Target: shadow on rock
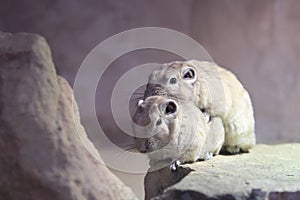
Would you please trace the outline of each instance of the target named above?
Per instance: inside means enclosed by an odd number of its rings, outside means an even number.
[[[151,199],[152,198],[158,196],[163,193],[165,189],[179,182],[192,171],[194,171],[194,170],[188,167],[179,167],[175,172],[170,170],[169,166],[168,166],[161,169],[153,171],[152,172],[150,167],[147,174],[145,177],[144,182],[145,196],[145,200]]]

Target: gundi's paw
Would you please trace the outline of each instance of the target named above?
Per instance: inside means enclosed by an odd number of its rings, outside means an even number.
[[[243,151],[239,146],[235,145],[236,146],[227,146],[224,148],[225,152],[225,154],[227,153],[233,155],[241,153],[245,153],[248,151]]]
[[[169,167],[170,170],[173,171],[177,171],[178,167],[179,169],[180,164],[183,164],[178,160],[177,160],[172,163],[171,164]],[[203,159],[199,159],[205,161],[209,160],[213,158],[213,154],[212,152],[208,152],[204,155]]]
[[[172,163],[169,167],[171,171],[177,171],[178,168],[180,164],[181,164],[179,160],[176,160],[176,161]]]
[[[207,152],[204,157],[203,159],[204,161],[209,160],[213,158],[213,153],[211,152]]]

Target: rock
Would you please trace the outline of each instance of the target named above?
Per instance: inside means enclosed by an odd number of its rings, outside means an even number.
[[[171,172],[168,168],[164,168],[158,171],[149,172],[145,178],[145,191],[146,195],[145,199],[150,199],[155,196],[158,199],[250,199],[286,199],[293,200],[300,199],[300,144],[283,144],[274,146],[260,145],[256,146],[248,153],[231,156],[219,155],[208,161],[206,161],[183,165],[177,172]]]
[[[22,33],[12,34],[0,32],[0,164],[0,199],[41,199],[45,200],[64,199],[136,199],[135,195],[100,162],[95,159],[100,157],[93,145],[88,139],[84,129],[80,124],[79,112],[76,104],[73,100],[73,93],[67,82],[56,74],[49,47],[44,39],[38,35]],[[81,140],[85,141],[86,147],[93,151],[94,155],[89,154],[83,145]]]

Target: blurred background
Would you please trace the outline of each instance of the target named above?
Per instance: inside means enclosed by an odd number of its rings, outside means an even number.
[[[216,63],[225,66],[236,74],[249,92],[253,102],[255,112],[257,141],[260,143],[273,144],[291,142],[300,142],[300,124],[298,120],[300,96],[300,1],[294,0],[255,0],[251,1],[225,0],[166,0],[162,1],[156,0],[139,1],[107,0],[28,0],[24,1],[12,0],[0,0],[0,30],[6,32],[30,32],[37,33],[45,37],[51,47],[54,61],[58,74],[66,78],[72,86],[76,75],[82,61],[97,44],[109,37],[122,31],[134,28],[152,26],[170,28],[186,34],[199,42],[208,52]],[[110,107],[110,99],[113,86],[121,75],[136,65],[152,62],[168,62],[179,57],[170,53],[151,50],[142,50],[129,53],[115,61],[106,73],[105,78],[99,82],[96,98],[96,107],[99,121],[109,134],[109,138],[116,143],[122,143],[130,140],[115,125],[111,116]],[[141,176],[119,172],[114,172],[141,197],[143,193]],[[83,123],[88,122],[89,116],[82,116]]]

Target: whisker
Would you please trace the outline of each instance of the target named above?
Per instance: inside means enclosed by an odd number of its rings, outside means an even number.
[[[135,144],[126,144],[128,145],[123,145],[119,147],[121,148],[125,151],[133,152],[137,151]]]
[[[124,159],[123,156],[127,154],[126,153],[130,152],[133,153],[138,153],[137,149],[136,148],[132,148],[130,149],[126,149],[128,150],[121,151],[117,153],[116,152],[114,156],[113,154],[113,159],[117,160],[120,159]]]
[[[114,155],[114,159],[118,159],[122,157],[122,154],[123,156],[126,152],[127,151],[123,152],[117,153]]]
[[[141,92],[135,92],[131,95],[133,96],[134,95],[143,95],[145,93]]]

